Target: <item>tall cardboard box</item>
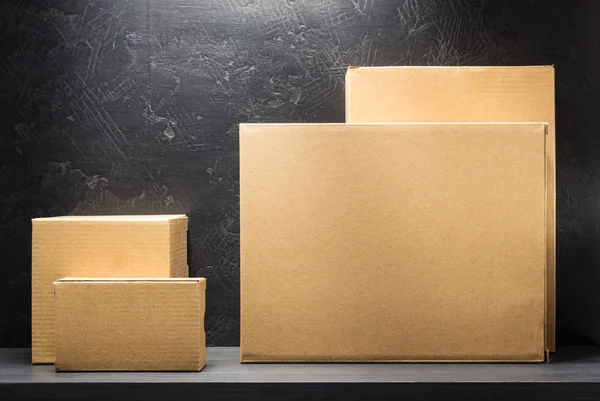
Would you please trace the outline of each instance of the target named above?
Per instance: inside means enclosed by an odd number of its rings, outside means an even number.
[[[514,361],[543,361],[545,353],[544,320],[546,247],[545,124],[262,124],[240,125],[241,295],[241,362],[283,362]]]
[[[555,198],[555,105],[554,68],[550,66],[527,66],[523,67],[349,67],[346,77],[346,122],[353,123],[386,122],[410,123],[425,122],[434,123],[455,122],[549,122],[546,146],[547,170],[547,296],[546,300],[547,344],[551,351],[555,351],[555,291],[556,217]]]
[[[93,277],[124,277],[139,278],[152,277],[163,278],[188,276],[187,257],[187,217],[183,215],[159,215],[141,216],[73,216],[32,219],[32,363],[37,364],[54,363],[55,357],[53,282],[60,278],[70,276]]]
[[[199,371],[206,365],[206,350],[204,325],[206,280],[202,278],[176,279],[100,279],[66,278],[54,282],[56,321],[56,371]]]

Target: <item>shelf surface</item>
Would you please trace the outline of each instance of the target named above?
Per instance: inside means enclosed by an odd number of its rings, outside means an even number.
[[[31,398],[66,399],[87,394],[88,399],[103,399],[116,395],[136,394],[141,397],[146,390],[145,399],[158,399],[163,392],[181,397],[205,395],[204,399],[232,399],[241,397],[248,399],[284,399],[288,396],[343,395],[351,399],[376,391],[380,396],[424,395],[432,399],[446,399],[439,397],[469,395],[463,399],[485,396],[501,398],[512,394],[517,399],[536,399],[542,396],[546,399],[567,399],[578,394],[578,399],[600,399],[600,347],[572,347],[559,349],[550,364],[239,364],[239,347],[220,347],[207,349],[208,364],[203,371],[190,373],[148,372],[55,373],[52,365],[30,366],[30,349],[0,349],[0,400],[7,396],[23,399]]]
[[[600,382],[600,351],[592,347],[574,347],[560,350],[551,364],[239,364],[239,347],[209,347],[207,351],[207,365],[202,372],[81,372],[55,373],[52,365],[30,365],[30,351],[26,349],[0,349],[0,383],[59,383],[100,382],[104,383],[125,382],[131,383],[162,382],[205,383],[209,382],[224,383],[282,383],[365,382],[365,383],[424,382],[446,383],[451,382]]]

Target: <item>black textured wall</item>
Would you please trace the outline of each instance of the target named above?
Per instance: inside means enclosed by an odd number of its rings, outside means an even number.
[[[239,293],[238,122],[340,122],[344,120],[344,75],[347,65],[504,65],[555,64],[557,69],[558,225],[558,319],[560,343],[579,344],[600,339],[600,295],[596,295],[600,273],[600,103],[599,8],[596,1],[520,0],[108,0],[0,1],[0,346],[28,346],[30,342],[30,218],[64,214],[186,213],[190,216],[190,273],[209,279],[207,327],[209,345],[236,345],[239,340]]]

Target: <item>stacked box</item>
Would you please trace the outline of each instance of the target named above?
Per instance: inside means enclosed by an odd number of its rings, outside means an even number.
[[[183,215],[157,215],[153,216],[73,216],[33,219],[32,244],[32,360],[34,364],[55,363],[55,333],[53,281],[68,276],[108,278],[150,278],[188,277],[187,254],[187,217]]]

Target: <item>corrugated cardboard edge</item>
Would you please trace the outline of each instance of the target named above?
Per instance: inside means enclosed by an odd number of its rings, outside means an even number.
[[[348,121],[348,116],[350,113],[350,104],[349,102],[351,90],[352,85],[348,85],[351,80],[353,76],[352,72],[362,67],[353,66],[349,66],[346,72],[345,77],[345,117],[344,122]]]
[[[35,292],[34,291],[34,282],[33,277],[34,273],[32,269],[32,279],[30,285],[31,292],[32,296],[31,313],[32,321],[32,336],[31,334],[32,342],[32,354],[31,365],[45,365],[55,363],[52,359],[40,357],[36,352],[36,350],[33,344],[33,332],[35,316],[34,309],[36,304],[33,300]],[[35,227],[45,223],[43,218],[33,218],[31,222],[32,224],[32,238],[31,255],[32,264],[31,266],[33,270],[35,254],[34,251],[34,247],[37,242],[36,237],[36,233],[39,231],[35,229]]]
[[[546,268],[548,270],[546,284],[546,343],[547,349],[551,352],[555,352],[556,348],[556,167],[553,172],[554,192],[553,202],[555,214],[554,220],[555,224],[553,232],[553,238],[547,238],[547,259],[549,263]],[[348,121],[351,111],[349,101],[352,87],[351,83],[355,73],[359,73],[362,70],[393,69],[412,69],[416,68],[433,69],[454,69],[458,68],[467,70],[496,69],[538,69],[551,71],[553,84],[552,89],[555,97],[555,65],[508,66],[398,66],[348,66],[345,76],[345,121]],[[556,134],[556,118],[554,118],[554,131]],[[546,152],[547,151],[549,142],[545,141]],[[549,145],[555,147],[556,135],[555,133],[554,144]],[[546,163],[546,175],[549,166]],[[548,127],[545,134],[548,135]]]
[[[56,286],[62,283],[96,283],[116,282],[123,283],[127,282],[138,283],[191,283],[198,284],[198,309],[203,313],[198,319],[198,353],[199,357],[198,364],[195,371],[199,372],[203,370],[207,363],[206,352],[204,323],[206,304],[205,296],[206,286],[206,278],[93,278],[65,277],[53,282],[54,294],[56,298]],[[134,372],[140,370],[134,369],[119,369],[117,370],[108,369],[104,370],[75,370],[79,372]],[[70,372],[74,370],[64,368],[55,363],[55,372]],[[177,370],[165,370],[165,372],[177,372]],[[181,372],[192,372],[190,369]],[[153,370],[147,372],[158,372]],[[204,308],[201,307],[204,302]],[[204,344],[201,343],[204,339]]]
[[[551,281],[547,283],[547,297],[546,301],[547,315],[546,337],[547,347],[550,352],[556,352],[556,229],[557,225],[556,206],[556,192],[557,188],[556,183],[556,130],[557,126],[556,121],[556,100],[554,103],[554,124],[553,128],[554,134],[553,142],[549,145],[553,147],[554,159],[554,166],[552,180],[554,189],[552,201],[554,216],[551,241],[548,245],[548,253],[549,265],[546,267],[552,271],[546,275]],[[553,83],[552,87],[552,91],[555,99],[555,92],[556,88],[555,79],[555,70],[554,65],[544,67],[550,69]],[[546,140],[546,153],[548,145]],[[548,165],[546,165],[546,173],[548,170]],[[545,182],[548,183],[548,176]]]
[[[555,321],[554,310],[553,306],[555,301],[555,297],[549,297],[550,292],[548,278],[549,259],[548,250],[549,246],[548,241],[548,220],[546,217],[544,227],[544,234],[546,241],[546,250],[547,254],[545,259],[544,272],[544,280],[545,304],[544,312],[544,338],[545,342],[544,351],[544,362],[550,362],[550,352],[555,352],[555,333],[554,324],[549,323]],[[545,216],[548,216],[548,187],[547,189],[548,181],[547,173],[548,161],[547,156],[544,156],[544,174],[545,172],[544,187],[545,193],[544,212]],[[544,123],[544,154],[547,155],[548,139],[549,129],[549,123]]]
[[[185,254],[185,258],[187,261],[188,218],[184,215],[179,215],[179,216],[168,221],[170,233],[169,232],[170,249],[169,253],[171,260],[169,261],[171,269],[170,273],[171,277],[189,277],[189,267],[187,263],[176,263],[172,260],[176,247],[179,242],[177,240],[176,233],[181,232],[185,232],[185,243],[186,245],[184,250]]]
[[[55,345],[54,356],[55,354],[54,368],[55,372],[64,371],[68,371],[61,366],[60,362],[57,363],[56,358],[57,349],[56,340],[57,321],[59,320],[57,317],[57,308],[58,300],[57,287],[60,283],[60,279],[53,282],[53,294],[55,314],[54,324],[55,326]],[[69,279],[64,279],[67,280]]]
[[[239,247],[240,251],[240,273],[239,282],[240,290],[239,288],[240,306],[240,317],[238,329],[240,334],[240,346],[239,353],[240,363],[244,363],[244,356],[242,351],[243,337],[242,322],[244,318],[241,312],[243,309],[243,293],[244,281],[242,277],[244,273],[242,268],[243,260],[242,261],[243,256],[241,251],[242,247],[241,244],[243,236],[241,234],[242,228],[240,223],[240,243]],[[242,149],[242,144],[245,139],[245,135],[242,135],[242,129],[247,130],[250,124],[245,123],[241,123],[238,128],[239,132],[239,148]],[[238,178],[240,183],[243,182],[244,169],[240,167],[239,172],[239,176]],[[242,167],[242,160],[243,152],[239,151],[238,154],[238,165]],[[241,213],[241,205],[240,207],[240,215]]]
[[[197,371],[201,371],[205,367],[207,363],[206,352],[206,334],[204,322],[205,318],[206,310],[206,279],[202,278],[199,282],[198,289],[198,308],[201,314],[198,318],[198,355],[199,355]]]

